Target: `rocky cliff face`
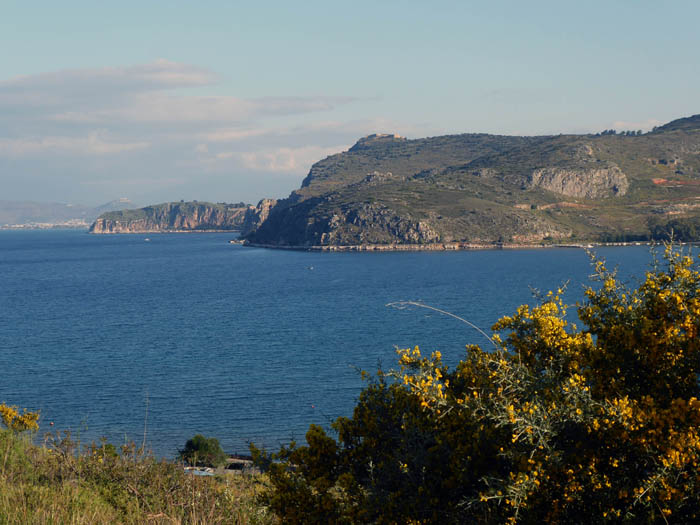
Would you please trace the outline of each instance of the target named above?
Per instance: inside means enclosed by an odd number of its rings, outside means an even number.
[[[241,229],[241,235],[244,236],[254,232],[268,217],[272,208],[277,204],[277,200],[273,199],[263,199],[255,206],[247,207]]]
[[[410,244],[422,244],[440,241],[440,234],[432,227],[428,221],[415,219],[408,215],[398,213],[387,206],[365,203],[348,209],[340,209],[319,221],[317,230],[321,233],[311,238],[306,238],[306,242],[313,244],[325,245],[336,244],[357,244],[394,242]]]
[[[274,209],[267,220],[254,232],[247,236],[250,242],[261,244],[274,244],[292,246],[313,246],[343,244],[385,243],[392,242],[419,244],[439,241],[440,235],[432,228],[428,222],[415,219],[405,214],[401,214],[383,205],[367,203],[334,209],[326,213],[309,213],[318,204],[319,199],[309,199],[301,203]]]
[[[90,233],[134,233],[176,231],[226,230],[236,231],[241,229],[248,209],[246,205],[233,205],[198,202],[177,202],[157,205],[139,209],[106,213],[97,218],[90,228]]]
[[[538,242],[548,237],[559,238],[570,236],[571,231],[534,216],[527,212],[513,209],[484,210],[479,213],[471,213],[449,217],[432,212],[415,215],[406,209],[398,210],[384,203],[350,203],[336,206],[332,197],[311,198],[299,203],[284,203],[273,209],[268,218],[256,231],[246,236],[250,243],[261,245],[308,247],[374,245],[418,245],[461,242],[482,243],[507,242]]]
[[[625,175],[618,166],[614,165],[606,168],[568,168],[552,167],[536,169],[531,174],[528,181],[529,187],[537,187],[567,196],[580,198],[597,199],[614,196],[624,196],[629,188],[629,183]]]

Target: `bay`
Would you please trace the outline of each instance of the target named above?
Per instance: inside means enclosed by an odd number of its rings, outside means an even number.
[[[440,313],[414,307],[398,309],[385,306],[393,301],[420,301],[462,317],[486,331],[501,316],[513,313],[519,304],[533,303],[533,289],[547,291],[568,282],[565,298],[570,304],[583,298],[582,289],[592,271],[588,255],[581,249],[546,249],[443,252],[326,253],[261,249],[228,244],[231,234],[178,234],[99,236],[69,231],[0,231],[0,401],[41,411],[41,430],[69,430],[84,443],[105,436],[112,442],[143,441],[159,456],[171,457],[196,433],[217,437],[228,452],[246,453],[249,441],[272,449],[293,439],[301,441],[310,422],[326,426],[339,415],[349,416],[362,386],[359,371],[395,366],[395,349],[419,345],[424,352],[440,350],[449,364],[457,363],[468,343],[490,344],[477,330]],[[595,249],[612,266],[619,265],[626,280],[642,276],[651,261],[648,246]]]

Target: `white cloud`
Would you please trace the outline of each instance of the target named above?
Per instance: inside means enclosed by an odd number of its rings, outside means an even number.
[[[148,148],[150,144],[146,142],[115,142],[106,140],[100,132],[93,132],[86,136],[80,137],[61,137],[51,136],[34,139],[30,138],[14,139],[0,138],[0,154],[11,157],[26,156],[42,153],[73,154],[77,156],[114,154]]]
[[[231,142],[254,137],[259,137],[273,132],[273,130],[260,128],[256,129],[218,129],[208,132],[204,136],[205,139],[212,142]]]
[[[165,93],[143,93],[130,95],[120,100],[118,104],[113,104],[108,100],[96,107],[87,107],[77,110],[71,109],[45,115],[48,120],[70,123],[104,124],[111,123],[130,123],[134,124],[153,123],[203,123],[208,124],[249,119],[255,116],[256,104],[251,101],[225,96],[172,96]],[[77,103],[69,105],[75,107]]]
[[[218,76],[212,72],[199,67],[160,59],[152,63],[126,67],[112,67],[65,70],[15,77],[0,82],[0,101],[3,95],[22,93],[51,93],[63,95],[87,92],[92,93],[98,90],[104,92],[115,93],[153,91],[184,87],[209,85],[218,80]]]
[[[172,95],[172,89],[213,85],[219,78],[213,72],[195,66],[162,60],[153,63],[128,67],[115,67],[59,71],[12,78],[0,82],[0,114],[8,124],[18,120],[26,122],[29,117],[35,122],[47,121],[52,123],[102,125],[110,125],[116,122],[137,124],[148,123],[214,123],[247,121],[260,118],[328,111],[341,104],[349,103],[353,99],[346,97],[271,97],[252,99],[244,99],[233,96],[198,96]]]
[[[242,153],[238,156],[245,168],[253,170],[295,174],[299,174],[307,172],[313,163],[330,155],[332,155],[348,149],[348,146],[339,146],[329,147],[309,146],[297,148],[281,148],[274,150],[266,150]]]
[[[327,121],[309,122],[304,124],[287,127],[232,127],[216,128],[202,134],[198,137],[203,141],[218,143],[233,143],[261,139],[269,140],[273,138],[280,139],[287,143],[291,143],[298,139],[307,143],[313,137],[348,137],[355,139],[374,133],[397,133],[403,136],[418,134],[425,131],[383,119],[368,119],[343,122],[339,121]]]
[[[378,120],[333,120],[335,108],[354,102],[354,98],[334,96],[285,96],[245,98],[225,93],[206,97],[200,90],[219,81],[218,75],[205,68],[162,60],[131,66],[56,71],[0,80],[0,162],[12,167],[0,172],[0,186],[20,188],[27,193],[42,187],[90,187],[107,195],[111,187],[115,196],[139,185],[128,181],[142,181],[142,190],[154,194],[174,188],[198,187],[199,180],[231,180],[260,181],[257,199],[268,195],[271,180],[294,180],[290,176],[303,176],[314,162],[345,149],[360,136],[376,132],[407,132],[389,122]],[[198,94],[188,95],[186,88],[200,87]],[[23,183],[17,182],[17,172],[23,173]],[[255,189],[241,188],[250,195]]]
[[[121,178],[119,181],[120,186],[129,189],[139,189],[145,186],[157,186],[180,185],[187,182],[186,178],[180,177],[153,177],[146,180],[140,176],[136,178]],[[108,187],[114,184],[114,181],[110,180],[86,180],[81,183],[82,185],[96,187]]]
[[[651,118],[644,121],[639,122],[619,121],[614,121],[612,128],[621,131],[635,130],[650,131],[654,127],[663,124],[663,122],[657,119],[651,119]]]

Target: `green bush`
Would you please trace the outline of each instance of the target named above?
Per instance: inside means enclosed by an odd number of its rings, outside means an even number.
[[[576,307],[583,329],[569,323],[559,291],[547,295],[537,307],[523,306],[494,325],[494,350],[470,346],[454,370],[444,365],[439,351],[426,358],[417,349],[400,351],[399,370],[380,375],[363,390],[351,418],[340,418],[332,425],[336,438],[311,425],[305,446],[290,445],[273,454],[252,448],[257,463],[269,472],[272,488],[264,494],[264,502],[286,523],[303,523],[698,523],[700,519],[700,279],[691,258],[667,249],[665,267],[654,266],[640,286],[629,290],[600,262],[596,263],[597,284],[587,289],[584,302]]]
[[[184,449],[179,451],[179,458],[186,463],[193,466],[217,467],[226,463],[227,456],[220,446],[218,439],[214,438],[207,438],[201,434],[197,434],[186,442]]]

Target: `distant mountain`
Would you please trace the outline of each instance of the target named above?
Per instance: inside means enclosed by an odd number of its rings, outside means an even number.
[[[91,213],[95,216],[90,220],[93,220],[102,214],[107,212],[125,210],[138,208],[139,206],[133,203],[127,198],[120,198],[96,207],[91,210]]]
[[[543,241],[639,240],[666,234],[674,224],[692,237],[694,230],[700,239],[700,114],[668,123],[649,133],[605,131],[599,134],[519,137],[478,134],[453,135],[410,140],[394,135],[373,135],[361,139],[349,150],[315,162],[300,188],[270,209],[267,219],[246,237],[250,243],[277,246],[333,246],[371,244],[497,243],[535,243]]]
[[[46,202],[20,201],[14,201],[0,200],[0,227],[16,225],[49,224],[59,225],[68,224],[75,226],[86,226],[105,211],[132,208],[136,206],[128,199],[121,198],[97,207],[91,207],[82,205]]]
[[[133,233],[179,231],[198,231],[209,230],[240,231],[243,227],[247,214],[251,214],[255,208],[242,202],[234,204],[201,202],[196,201],[188,202],[181,201],[159,204],[137,209],[107,212],[100,215],[90,227],[90,233],[102,234],[107,233]]]

